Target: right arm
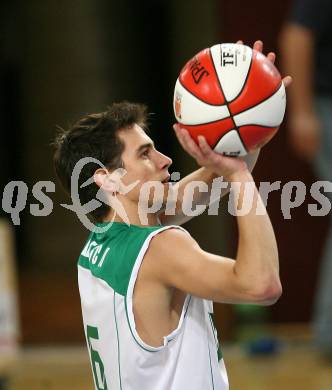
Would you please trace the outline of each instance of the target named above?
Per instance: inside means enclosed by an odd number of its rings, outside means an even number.
[[[265,208],[255,185],[253,206],[247,215],[237,217],[239,233],[239,240],[236,260],[212,254],[203,250],[191,236],[184,232],[177,229],[169,229],[155,236],[150,245],[149,252],[154,275],[159,282],[171,288],[175,288],[200,297],[218,302],[233,303],[249,303],[267,305],[274,303],[281,294],[281,286],[279,276],[279,268],[277,246],[271,222],[266,212],[262,215],[256,215],[255,201]],[[230,181],[240,182],[244,185],[253,181],[251,174],[246,168],[232,174]],[[239,203],[243,202],[244,186],[241,186]]]
[[[315,53],[314,55],[315,37],[313,31],[301,25],[289,22],[283,29],[279,39],[282,57],[283,67],[285,72],[294,76],[293,84],[288,93],[288,97],[290,109],[294,114],[297,113],[310,112],[313,108],[313,97],[314,86],[313,88],[314,63]]]
[[[293,84],[288,93],[289,107],[289,119],[288,123],[290,143],[299,157],[309,160],[315,157],[318,150],[320,139],[320,123],[314,107],[314,65],[315,54],[314,50],[316,37],[314,31],[300,24],[293,22],[288,22],[284,27],[280,36],[279,41],[284,72],[292,75],[294,79]]]

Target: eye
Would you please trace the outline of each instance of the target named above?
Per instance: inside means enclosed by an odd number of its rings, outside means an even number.
[[[149,149],[147,149],[140,155],[143,157],[149,157]]]

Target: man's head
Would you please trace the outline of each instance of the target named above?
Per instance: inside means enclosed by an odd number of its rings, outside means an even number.
[[[83,167],[78,182],[80,202],[84,204],[95,198],[100,187],[108,188],[107,184],[109,173],[119,168],[123,168],[128,172],[121,180],[126,186],[137,180],[141,183],[126,196],[133,202],[138,202],[139,192],[141,185],[150,180],[163,181],[168,175],[167,169],[171,163],[170,159],[156,150],[151,139],[146,133],[147,108],[143,105],[125,102],[112,104],[104,113],[86,115],[82,118],[67,131],[61,132],[55,141],[56,151],[54,157],[55,171],[67,193],[71,193],[71,176],[76,163],[83,158],[91,157],[99,161],[105,168],[94,162],[90,162]],[[111,209],[106,203],[90,213],[95,221],[102,221]],[[86,187],[81,188],[81,184],[94,177],[94,182]]]

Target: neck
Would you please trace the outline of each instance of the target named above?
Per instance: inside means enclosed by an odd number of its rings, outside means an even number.
[[[160,225],[157,213],[148,213],[147,211],[140,209],[138,204],[130,201],[127,199],[120,199],[120,196],[117,196],[118,202],[113,206],[105,217],[103,221],[105,222],[112,221],[126,223],[134,225],[143,226],[155,226]]]

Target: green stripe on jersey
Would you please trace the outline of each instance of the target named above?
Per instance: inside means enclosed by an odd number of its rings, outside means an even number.
[[[93,232],[90,234],[78,261],[78,265],[84,268],[89,269],[94,276],[103,280],[109,285],[120,295],[125,296],[127,291],[128,285],[134,264],[141,249],[146,239],[150,233],[161,228],[161,226],[155,226],[143,227],[135,225],[129,225],[119,222],[114,222],[105,233],[99,233]],[[95,226],[104,227],[108,223],[99,223]]]

